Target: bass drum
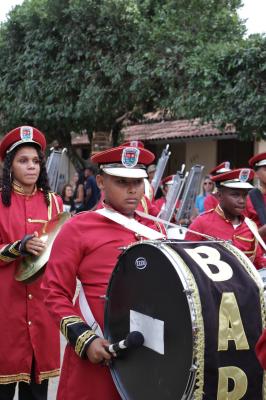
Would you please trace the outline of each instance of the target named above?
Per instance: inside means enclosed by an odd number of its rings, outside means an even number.
[[[136,349],[129,349],[121,351],[118,358],[113,361],[111,368],[112,377],[123,400],[168,400],[203,399],[207,400],[244,399],[263,399],[263,372],[255,356],[254,349],[257,340],[262,330],[262,323],[265,310],[263,299],[263,287],[260,277],[249,260],[237,249],[227,243],[209,242],[148,241],[132,245],[122,253],[112,275],[108,288],[105,312],[105,337],[112,343],[122,340],[132,331],[140,331],[144,337],[144,345]]]

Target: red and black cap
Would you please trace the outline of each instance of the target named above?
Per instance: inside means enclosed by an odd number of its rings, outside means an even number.
[[[169,176],[168,176],[162,179],[162,181],[161,181],[163,185],[169,185],[173,184],[175,175],[171,175]]]
[[[256,169],[257,167],[266,166],[266,152],[264,152],[256,155],[249,159],[249,164],[251,167]]]
[[[3,138],[0,144],[0,157],[3,161],[6,155],[6,154],[10,152],[18,146],[24,144],[33,143],[39,146],[42,151],[44,151],[46,146],[46,140],[44,134],[36,128],[29,126],[22,126],[14,129],[6,134]]]
[[[231,171],[230,164],[230,162],[228,161],[224,161],[226,162],[223,162],[214,168],[210,171],[209,170],[209,174],[214,176],[218,174],[225,173]]]
[[[220,187],[224,187],[242,189],[252,189],[253,187],[250,181],[252,181],[254,177],[254,172],[252,169],[246,168],[242,168],[244,169],[238,169],[232,170],[228,172],[214,176],[210,177],[212,181],[216,182],[217,186]]]
[[[91,162],[98,163],[100,168],[106,173],[110,175],[122,177],[133,178],[147,178],[146,166],[150,164],[155,158],[154,154],[147,150],[142,147],[119,146],[97,153],[91,157]]]

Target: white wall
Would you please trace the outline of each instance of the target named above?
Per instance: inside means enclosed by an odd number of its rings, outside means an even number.
[[[194,142],[187,142],[186,147],[186,169],[189,170],[194,164],[199,164],[204,166],[203,175],[207,175],[211,169],[215,167],[217,162],[217,140],[198,140]]]

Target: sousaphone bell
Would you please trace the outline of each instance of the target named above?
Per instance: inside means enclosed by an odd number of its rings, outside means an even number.
[[[44,271],[44,267],[49,259],[53,243],[63,224],[70,218],[71,214],[67,212],[62,212],[52,219],[46,222],[43,226],[39,233],[38,237],[46,243],[46,247],[44,251],[38,256],[30,255],[23,258],[17,270],[15,277],[16,280],[26,283],[30,283],[39,277]]]

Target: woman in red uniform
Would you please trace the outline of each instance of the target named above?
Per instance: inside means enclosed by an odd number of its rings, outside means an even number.
[[[48,378],[59,375],[60,358],[59,335],[56,326],[51,319],[43,303],[43,296],[40,289],[41,277],[29,285],[15,280],[16,270],[23,256],[32,254],[39,255],[44,249],[45,245],[38,237],[38,232],[46,222],[58,213],[62,207],[61,199],[49,191],[49,187],[43,152],[46,145],[45,137],[40,131],[33,127],[23,126],[13,130],[5,135],[0,145],[0,157],[4,161],[0,208],[0,322],[1,330],[0,353],[0,400],[10,400],[14,398],[16,384],[19,383],[19,400],[47,400]]]
[[[58,325],[68,341],[65,353],[58,393],[57,400],[116,400],[120,398],[112,380],[109,370],[103,363],[109,360],[111,355],[104,349],[108,343],[103,337],[97,326],[103,327],[105,296],[109,280],[116,263],[122,247],[147,237],[148,231],[151,238],[159,238],[164,236],[158,232],[158,226],[152,222],[137,215],[135,211],[143,195],[143,180],[146,176],[145,165],[150,164],[154,158],[152,153],[143,148],[121,146],[99,153],[93,157],[91,161],[99,163],[101,172],[97,177],[97,184],[104,193],[104,208],[91,212],[86,212],[76,215],[64,225],[56,239],[46,271],[43,286],[46,296],[45,302]],[[82,286],[78,301],[73,305],[72,300],[75,292],[77,276],[81,282]],[[91,309],[91,316],[87,308]]]

